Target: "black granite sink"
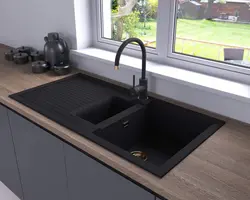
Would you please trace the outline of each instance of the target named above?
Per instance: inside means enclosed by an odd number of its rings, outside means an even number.
[[[120,147],[124,152],[120,154],[127,159],[138,164],[145,169],[161,177],[164,175],[196,148],[219,128],[222,126],[223,122],[218,120],[168,103],[153,98],[146,104],[133,110],[126,116],[116,122],[94,132],[98,136],[111,143],[110,150],[117,151],[115,147]],[[142,154],[147,156],[147,160],[140,158],[133,157],[130,153],[135,151],[144,153]]]
[[[142,103],[129,96],[129,90],[89,76],[81,74],[77,74],[70,77],[18,93],[10,96],[12,98],[64,126],[91,140],[116,154],[160,177],[163,176],[180,162],[224,124],[224,122],[219,120],[163,101],[152,97],[146,102]],[[145,157],[136,157],[139,153]]]

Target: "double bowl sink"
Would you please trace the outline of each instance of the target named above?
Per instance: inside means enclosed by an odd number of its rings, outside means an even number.
[[[92,133],[106,141],[101,144],[108,149],[120,155],[129,161],[133,162],[158,176],[162,177],[177,164],[220,127],[222,123],[215,119],[209,117],[162,101],[151,97],[148,101],[142,104],[138,101],[130,101],[117,97],[110,97],[110,98],[98,101],[90,105],[78,109],[72,113],[73,115],[97,125],[99,129]]]
[[[11,95],[11,97],[42,114],[90,139],[96,143],[159,177],[163,176],[173,168],[224,124],[223,121],[174,105],[153,97],[149,97],[147,101],[141,102],[124,94],[125,89],[120,90],[120,88],[111,84],[96,80],[85,75],[75,75],[76,78],[82,78],[89,81],[82,82],[88,89],[95,86],[95,92],[99,92],[102,97],[94,98],[87,97],[92,100],[87,102],[86,96],[84,103],[77,104],[75,99],[65,96],[66,101],[75,101],[71,104],[67,104],[70,107],[66,113],[66,105],[63,101],[59,111],[59,106],[53,109],[49,112],[46,106],[37,100],[32,102],[27,99],[33,95],[45,95],[44,90],[52,92],[56,85],[63,87],[62,83],[70,85],[74,77],[59,81],[49,84],[44,87],[28,90],[17,94]],[[53,98],[46,100],[53,104],[52,99],[55,99],[55,93]],[[65,122],[58,119],[65,115]],[[56,113],[50,115],[54,110]],[[91,81],[95,84],[91,86]],[[61,108],[65,104],[65,109]],[[80,130],[84,130],[85,125],[85,132]],[[58,95],[62,97],[63,94]]]

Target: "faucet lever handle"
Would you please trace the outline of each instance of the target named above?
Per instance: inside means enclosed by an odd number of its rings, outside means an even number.
[[[133,88],[135,88],[135,75],[133,75]]]

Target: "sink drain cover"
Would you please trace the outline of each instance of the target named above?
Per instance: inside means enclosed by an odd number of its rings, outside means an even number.
[[[148,158],[146,154],[147,153],[145,153],[141,151],[132,151],[131,154],[136,157],[140,158],[144,161],[146,161]]]

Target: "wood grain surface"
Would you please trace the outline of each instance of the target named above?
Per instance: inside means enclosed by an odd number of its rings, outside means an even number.
[[[221,199],[230,200],[250,200],[250,126],[233,120],[227,120],[227,123],[205,142],[165,176],[161,179],[125,160],[119,157],[90,141],[63,127],[30,109],[9,98],[8,95],[14,93],[52,81],[62,78],[55,76],[51,73],[36,75],[31,73],[31,65],[16,65],[10,62],[4,60],[4,51],[6,51],[6,46],[0,45],[0,102],[47,129],[63,139],[69,142],[107,164],[158,194],[170,200],[217,200]],[[205,111],[190,107],[190,109],[206,113]],[[186,108],[189,106],[183,104]],[[214,115],[213,114],[206,112],[210,115]]]

